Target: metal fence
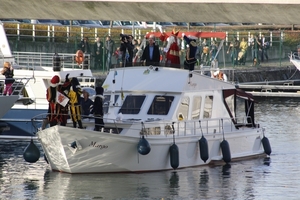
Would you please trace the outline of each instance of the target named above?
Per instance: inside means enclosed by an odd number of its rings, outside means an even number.
[[[67,42],[67,43],[80,40],[84,37],[94,38],[99,37],[104,37],[110,35],[129,34],[133,35],[136,38],[143,38],[147,31],[141,29],[137,29],[133,27],[123,28],[115,27],[117,28],[94,28],[75,26],[63,26],[51,25],[29,24],[21,24],[17,23],[15,24],[4,24],[5,29],[7,37],[12,38],[16,38],[18,41],[23,40],[35,41],[56,42]]]

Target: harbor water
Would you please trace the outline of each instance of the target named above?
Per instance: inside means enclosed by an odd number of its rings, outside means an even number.
[[[43,153],[41,150],[41,157],[37,163],[26,163],[23,158],[23,151],[30,141],[0,140],[0,200],[8,199],[17,200],[34,199],[43,200],[54,199],[58,200],[81,199],[126,200],[195,200],[199,199],[246,200],[266,200],[299,199],[300,161],[300,99],[274,98],[259,99],[255,109],[257,122],[266,129],[265,133],[271,143],[272,153],[270,157],[264,157],[238,162],[233,162],[229,165],[205,166],[169,171],[146,173],[93,174],[81,174],[75,175],[52,172],[43,157]],[[41,148],[36,140],[37,147]]]

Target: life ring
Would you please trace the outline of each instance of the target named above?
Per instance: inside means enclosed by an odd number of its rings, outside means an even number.
[[[84,60],[84,55],[82,51],[83,50],[78,50],[76,53],[75,60],[78,65],[82,64]]]

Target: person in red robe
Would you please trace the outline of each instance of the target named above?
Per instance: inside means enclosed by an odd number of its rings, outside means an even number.
[[[168,43],[166,47],[166,64],[164,64],[168,67],[171,67],[180,68],[180,56],[179,54],[180,50],[179,45],[179,41],[177,38],[179,32],[177,30],[176,33],[173,29],[171,36],[168,39]]]

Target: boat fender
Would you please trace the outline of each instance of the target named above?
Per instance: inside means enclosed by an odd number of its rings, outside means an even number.
[[[224,139],[221,143],[220,145],[222,152],[224,162],[229,163],[231,161],[231,157],[230,148],[228,141]]]
[[[271,148],[270,143],[267,137],[264,136],[261,141],[263,145],[264,151],[266,154],[270,156],[271,152],[272,152]]]
[[[151,150],[150,144],[149,143],[144,137],[143,135],[142,138],[141,137],[137,146],[138,153],[142,155],[147,155]]]
[[[174,170],[178,168],[179,164],[179,151],[178,147],[175,143],[171,146],[170,146],[169,150],[170,156],[170,164],[171,166]]]
[[[84,59],[84,55],[82,50],[78,50],[76,53],[75,58],[75,60],[78,65],[82,64]]]
[[[32,139],[31,140],[30,144],[26,147],[24,151],[23,156],[25,160],[26,161],[30,163],[34,163],[38,161],[40,157],[40,151],[36,145],[34,143]]]
[[[208,159],[209,158],[208,145],[206,138],[203,135],[199,141],[198,140],[199,144],[200,153],[200,157],[204,162],[205,164]]]

